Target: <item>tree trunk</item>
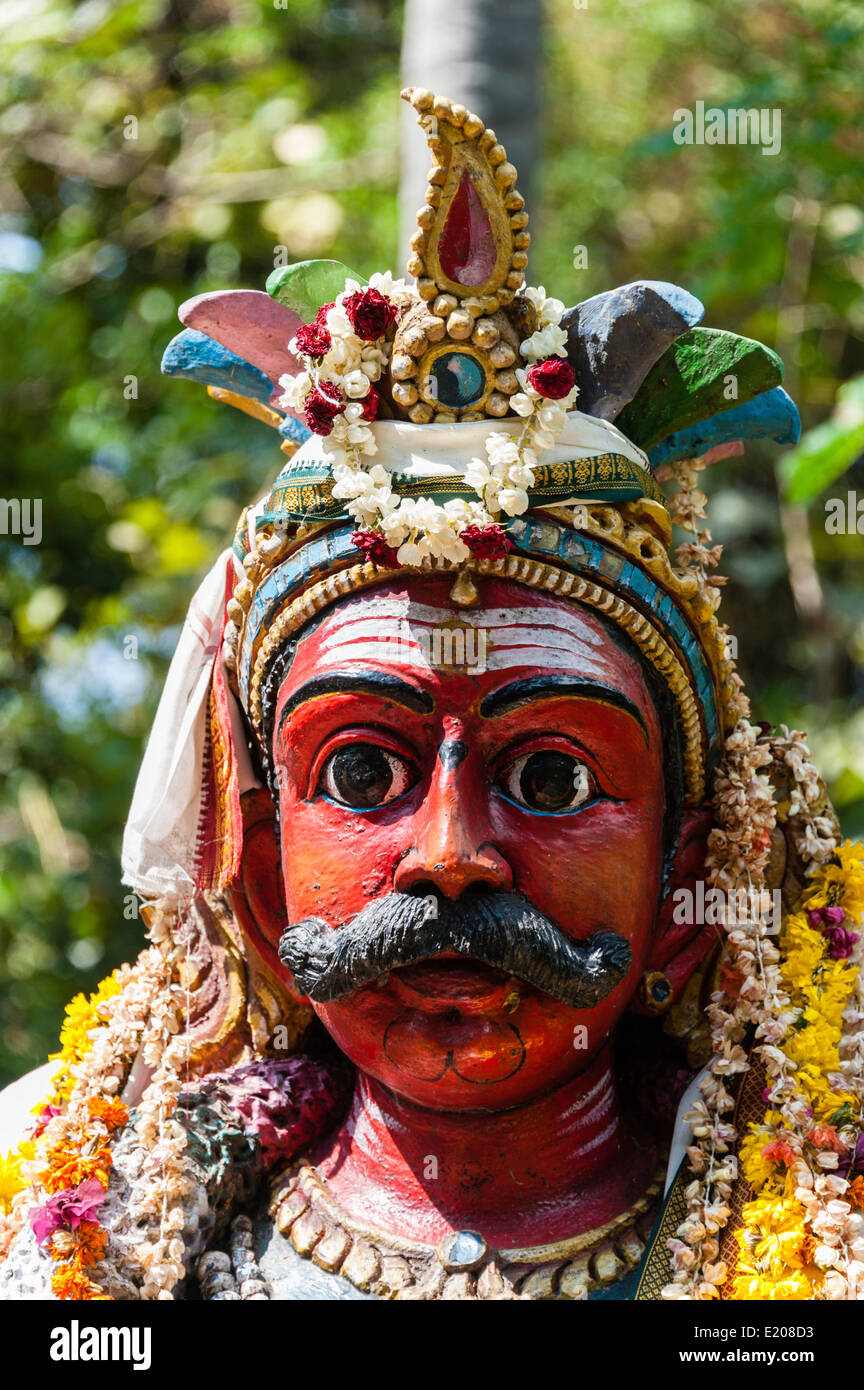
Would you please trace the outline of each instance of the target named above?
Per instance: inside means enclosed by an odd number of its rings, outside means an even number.
[[[542,10],[542,0],[406,0],[402,52],[402,84],[420,86],[464,104],[493,129],[519,172],[518,187],[530,209],[532,177],[537,151]],[[403,121],[399,264],[407,260],[409,239],[416,227],[416,213],[423,205],[430,157],[412,109],[405,107]]]

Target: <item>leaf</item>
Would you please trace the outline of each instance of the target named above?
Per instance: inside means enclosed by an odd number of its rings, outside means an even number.
[[[843,475],[864,451],[864,374],[843,384],[837,391],[835,410],[828,420],[804,434],[797,448],[782,459],[779,470],[790,502],[807,503]]]
[[[338,261],[324,259],[299,262],[274,270],[266,281],[266,292],[296,313],[303,322],[311,322],[323,304],[332,302],[345,288],[345,282],[350,277],[362,285],[368,283],[365,279]]]
[[[797,408],[783,388],[776,387],[728,410],[722,411],[666,438],[648,449],[648,457],[653,467],[707,453],[709,449],[728,442],[767,438],[781,444],[796,444],[800,434],[800,422]]]
[[[230,391],[265,404],[269,401],[273,388],[272,380],[259,368],[238,356],[205,334],[191,329],[186,329],[173,338],[163,354],[161,369],[166,376],[179,376],[210,386]]]
[[[648,374],[634,397],[614,422],[627,436],[644,449],[719,412],[730,409],[730,403],[741,404],[779,385],[782,379],[782,364],[776,353],[754,340],[721,330],[694,328],[678,337],[662,355]],[[730,398],[727,391],[733,383],[735,394]]]

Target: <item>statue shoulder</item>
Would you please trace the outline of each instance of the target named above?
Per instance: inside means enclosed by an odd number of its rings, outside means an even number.
[[[0,1090],[0,1154],[4,1154],[21,1142],[34,1119],[32,1111],[51,1091],[52,1078],[57,1069],[57,1062],[50,1061],[24,1075]]]

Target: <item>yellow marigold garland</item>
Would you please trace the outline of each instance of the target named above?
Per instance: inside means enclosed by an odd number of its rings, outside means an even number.
[[[120,992],[121,986],[116,970],[99,984],[95,992],[87,999],[84,994],[77,994],[66,1007],[60,1034],[60,1051],[51,1055],[50,1060],[59,1060],[62,1065],[53,1079],[53,1094],[45,1104],[58,1104],[69,1099],[75,1083],[73,1068],[84,1059],[93,1046],[92,1030],[105,1024],[108,1017],[103,1005]]]
[[[196,1183],[185,1167],[186,1131],[176,1112],[187,1061],[188,996],[178,977],[178,964],[186,948],[175,939],[176,914],[155,903],[148,918],[148,941],[134,966],[122,966],[87,999],[79,995],[68,1005],[61,1034],[60,1065],[49,1100],[34,1108],[39,1118],[29,1139],[0,1163],[0,1262],[5,1258],[28,1216],[36,1237],[58,1263],[50,1283],[59,1299],[101,1299],[110,1297],[90,1274],[95,1271],[107,1286],[134,1270],[142,1299],[169,1299],[185,1273],[184,1202]],[[142,1234],[134,1248],[119,1250],[95,1217],[110,1183],[114,1134],[128,1126],[129,1112],[121,1091],[135,1108],[134,1138],[144,1153],[134,1162],[127,1207]]]
[[[778,1098],[771,1089],[769,1108],[761,1123],[751,1125],[739,1148],[739,1166],[755,1197],[743,1208],[743,1228],[735,1234],[739,1252],[731,1297],[738,1300],[797,1300],[854,1297],[864,1269],[860,1219],[852,1209],[861,1205],[862,1178],[850,1176],[850,1168],[864,1159],[858,1148],[861,1134],[861,1100],[846,1083],[841,1052],[860,975],[860,935],[850,930],[864,914],[864,847],[847,842],[836,848],[835,861],[820,869],[795,912],[785,917],[780,936],[780,978],[796,1017],[781,1045],[798,1098],[782,1087],[784,1106],[772,1108]]]
[[[75,1070],[91,1052],[99,1029],[106,1028],[111,1011],[105,1005],[122,991],[119,972],[112,972],[88,998],[77,994],[66,1007],[60,1035],[60,1049],[50,1060],[60,1060],[60,1068],[52,1079],[52,1092],[31,1112],[37,1116],[33,1137],[25,1140],[0,1160],[0,1212],[4,1218],[0,1241],[0,1260],[4,1259],[27,1215],[51,1210],[51,1199],[72,1198],[86,1183],[90,1185],[89,1203],[85,1197],[83,1209],[92,1208],[91,1216],[99,1206],[98,1189],[107,1190],[112,1162],[108,1141],[111,1134],[126,1124],[130,1113],[122,1101],[93,1096],[71,1114],[69,1102],[76,1084]],[[86,1271],[102,1261],[108,1238],[96,1220],[64,1217],[62,1206],[55,1200],[53,1213],[45,1222],[55,1227],[46,1244],[57,1265],[51,1280],[53,1293],[60,1299],[103,1300],[108,1297]]]

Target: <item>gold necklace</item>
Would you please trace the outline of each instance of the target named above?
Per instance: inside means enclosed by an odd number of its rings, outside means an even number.
[[[303,1162],[281,1177],[273,1189],[269,1212],[281,1234],[289,1239],[297,1253],[329,1273],[339,1273],[359,1289],[385,1299],[418,1300],[495,1300],[586,1299],[591,1292],[613,1284],[640,1263],[655,1218],[666,1169],[658,1170],[643,1196],[607,1224],[562,1241],[530,1247],[495,1249],[476,1231],[465,1230],[448,1234],[436,1247],[401,1238],[355,1220],[337,1204],[313,1166]]]

